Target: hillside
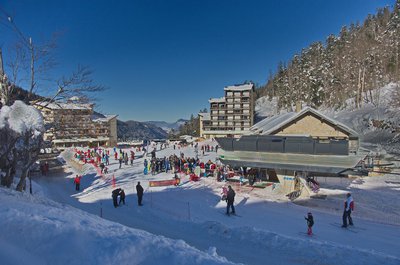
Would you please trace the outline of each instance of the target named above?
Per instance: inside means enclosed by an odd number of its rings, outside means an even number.
[[[258,96],[276,97],[278,109],[291,110],[297,101],[301,101],[315,108],[324,105],[328,107],[337,109],[346,108],[348,98],[353,98],[352,105],[358,108],[367,102],[376,106],[378,103],[372,92],[377,87],[381,87],[391,82],[400,82],[400,0],[397,0],[393,8],[387,7],[379,9],[376,14],[370,15],[361,23],[355,22],[348,26],[343,26],[338,35],[331,34],[323,41],[314,42],[308,47],[304,48],[289,61],[280,63],[275,73],[271,74],[266,84],[256,92]],[[400,94],[398,88],[397,93],[393,94],[390,104],[396,106],[400,106]]]
[[[118,139],[124,140],[145,139],[164,139],[167,137],[167,133],[162,129],[152,124],[147,123],[143,122],[133,121],[128,121],[124,122],[119,120],[117,122],[117,129]]]

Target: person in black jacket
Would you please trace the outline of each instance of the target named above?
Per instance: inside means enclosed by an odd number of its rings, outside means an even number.
[[[227,199],[227,209],[226,213],[227,215],[231,214],[229,212],[230,208],[232,209],[232,214],[235,214],[235,209],[233,204],[234,202],[235,192],[229,184],[228,188]]]
[[[138,182],[137,186],[136,184],[136,188],[138,199],[138,205],[141,206],[142,206],[142,202],[143,194],[144,191],[142,185],[141,187],[140,182]]]
[[[118,196],[120,193],[121,189],[119,188],[115,189],[112,192],[113,204],[116,209],[118,206]]]
[[[120,198],[119,203],[120,206],[121,202],[125,205],[125,193],[123,189],[122,188],[119,194]]]
[[[306,218],[305,216],[305,220],[307,220],[308,231],[307,232],[308,235],[312,235],[313,234],[312,231],[312,226],[314,225],[314,221],[313,216],[311,212],[309,212],[307,216]]]

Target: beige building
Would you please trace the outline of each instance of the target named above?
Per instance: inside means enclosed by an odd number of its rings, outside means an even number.
[[[36,102],[31,104],[41,111],[45,122],[46,131],[44,135],[44,140],[51,141],[53,147],[61,149],[74,146],[105,146],[109,147],[116,146],[117,142],[117,115],[103,115],[93,112],[93,104],[82,104],[70,102],[68,103],[60,103]]]
[[[212,98],[209,100],[210,106],[210,111],[209,115],[204,115],[204,113],[199,113],[200,125],[200,137],[206,138],[225,137],[239,137],[242,135],[249,134],[249,128],[253,125],[254,117],[254,85],[252,83],[240,85],[228,86],[224,88],[225,96],[221,98]]]
[[[349,127],[333,119],[310,107],[307,107],[297,112],[290,112],[264,119],[251,127],[250,130],[252,134],[267,135],[290,136],[309,136],[317,140],[322,143],[327,140],[344,140],[348,142],[349,153],[357,153],[359,146],[359,138],[358,133]]]

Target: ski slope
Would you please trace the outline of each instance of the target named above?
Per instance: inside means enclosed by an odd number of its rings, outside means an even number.
[[[44,234],[50,229],[50,236],[29,235],[29,229],[23,231],[24,235],[16,238],[30,244],[40,246],[35,240],[42,243],[55,237],[58,244],[52,244],[51,252],[44,253],[28,247],[23,248],[28,258],[30,254],[39,260],[58,264],[80,264],[81,258],[88,264],[110,264],[110,260],[119,260],[118,264],[162,264],[189,264],[222,264],[227,262],[247,264],[400,264],[399,246],[400,230],[398,225],[383,224],[359,218],[356,211],[353,217],[357,229],[349,230],[340,228],[341,212],[329,211],[312,205],[302,206],[288,202],[285,197],[279,194],[274,194],[270,187],[263,189],[250,189],[235,187],[236,192],[235,205],[238,216],[229,217],[224,214],[226,203],[220,200],[220,193],[222,185],[211,178],[203,178],[200,182],[188,183],[179,187],[166,187],[148,188],[148,181],[156,179],[170,179],[173,175],[164,173],[155,176],[143,175],[143,158],[136,159],[133,167],[124,165],[120,170],[117,161],[111,159],[110,174],[103,178],[97,176],[94,167],[76,168],[67,173],[35,179],[39,185],[34,187],[35,196],[24,195],[26,207],[21,211],[38,217],[34,227],[39,227]],[[110,182],[113,174],[116,179],[116,186],[125,189],[127,204],[117,208],[113,208],[111,196],[112,187]],[[308,211],[312,211],[316,222],[314,229],[315,236],[311,237],[305,235],[306,225],[304,218]],[[10,227],[10,231],[17,229],[18,223],[10,220],[23,214],[7,212],[7,207],[2,204],[1,214],[10,214],[8,221],[2,220],[1,226]],[[143,207],[137,207],[135,187],[137,180],[141,182],[145,190]],[[179,150],[167,149],[156,152],[159,157],[182,151],[187,156],[194,156],[194,148],[189,147]],[[81,186],[81,192],[75,192],[73,178],[75,173],[84,173]],[[0,196],[10,204],[14,204],[13,196],[18,196],[11,192],[1,192]],[[215,153],[206,153],[205,157],[200,157],[202,161],[215,160]],[[16,234],[0,235],[2,245]],[[146,235],[143,245],[136,237],[137,233]],[[21,217],[21,224],[25,224],[27,218]],[[18,246],[16,240],[9,248]],[[342,201],[339,201],[337,207],[342,208]],[[0,257],[7,255],[1,251]],[[67,223],[70,227],[62,229]],[[64,153],[64,157],[70,157]]]

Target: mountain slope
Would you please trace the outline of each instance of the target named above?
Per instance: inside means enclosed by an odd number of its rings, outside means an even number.
[[[154,125],[163,129],[164,131],[168,132],[172,130],[172,129],[176,131],[177,130],[178,130],[180,126],[184,124],[184,123],[188,121],[189,120],[182,119],[178,119],[177,121],[173,123],[169,123],[164,121],[149,121],[145,122],[145,123]]]
[[[167,133],[162,129],[152,124],[145,123],[136,121],[128,121],[124,122],[119,120],[117,122],[117,129],[118,139],[126,140],[141,139],[164,139],[167,137]]]

